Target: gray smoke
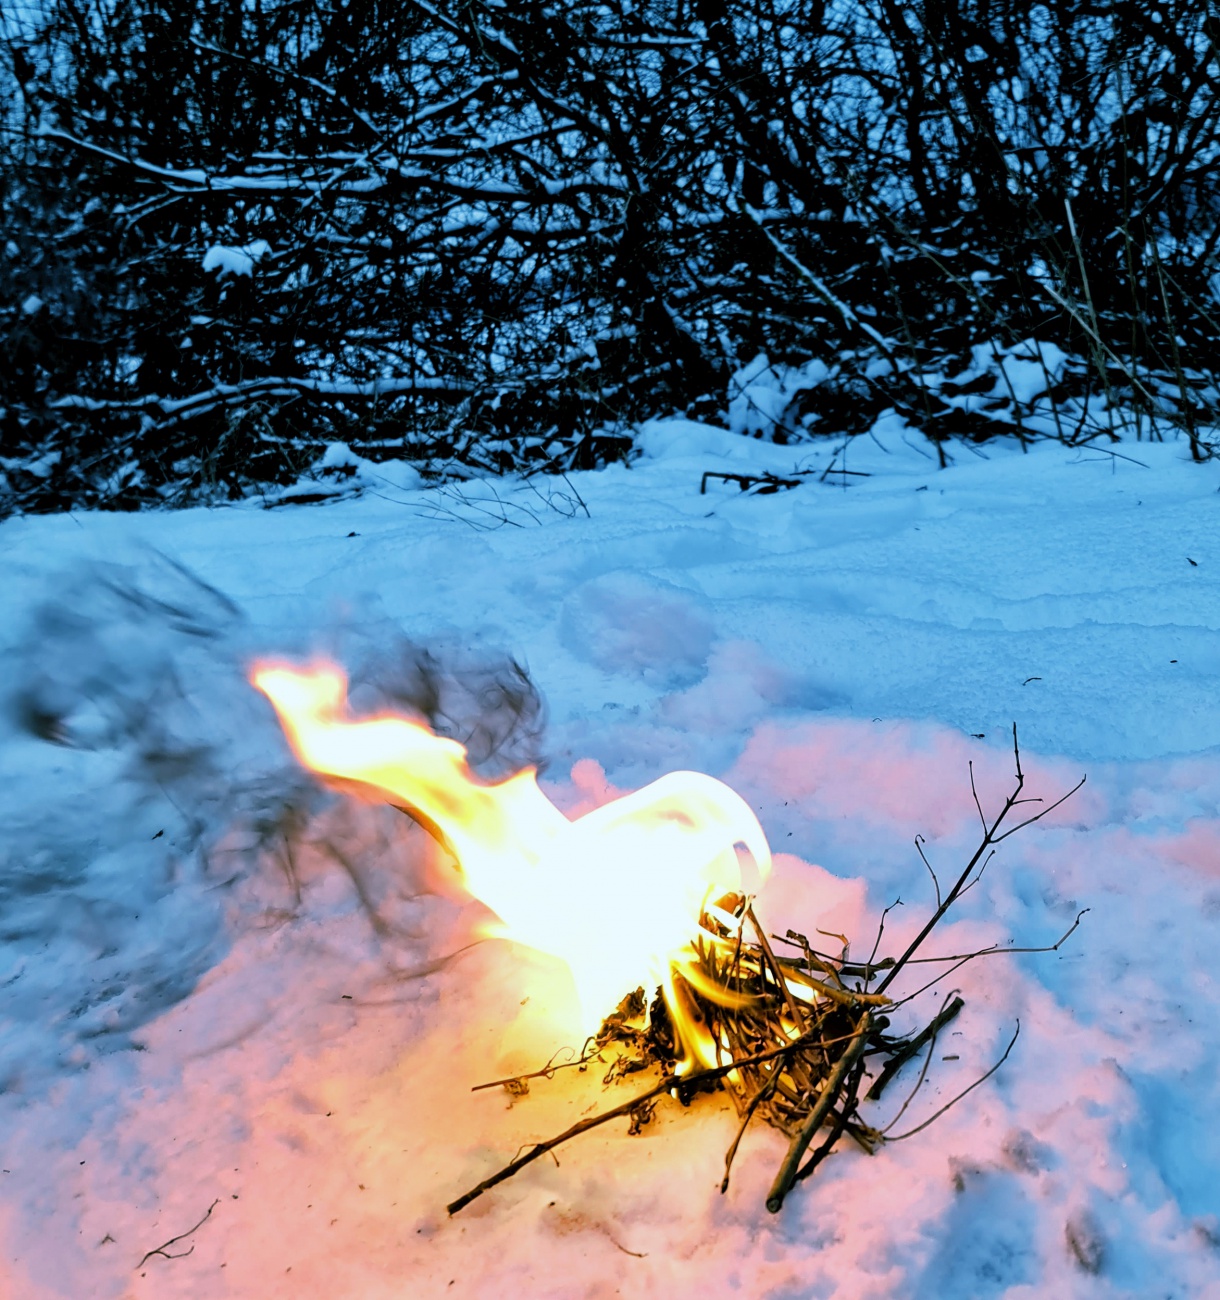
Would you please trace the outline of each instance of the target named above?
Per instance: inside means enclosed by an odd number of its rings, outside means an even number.
[[[273,859],[287,842],[308,840],[311,826],[333,839],[336,798],[292,759],[271,707],[246,679],[250,662],[268,649],[232,601],[176,561],[147,553],[131,564],[89,564],[61,577],[6,654],[8,744],[20,757],[9,807],[31,811],[8,818],[0,848],[0,978],[7,1020],[16,1030],[0,1049],[0,1091],[74,1058],[84,1041],[102,1048],[130,1045],[132,1031],[188,993],[229,944],[224,911],[231,886]],[[408,712],[468,747],[472,768],[489,780],[541,759],[544,704],[524,668],[504,652],[470,647],[453,635],[421,645],[394,623],[328,631],[349,676],[356,713],[387,709]],[[307,659],[315,648],[303,631],[279,640],[274,652]]]

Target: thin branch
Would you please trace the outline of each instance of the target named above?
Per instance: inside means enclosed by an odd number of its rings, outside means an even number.
[[[858,1103],[858,1091],[863,1072],[863,1062],[858,1062],[845,1090],[846,1096],[838,1114],[834,1116],[834,1121],[829,1134],[801,1168],[796,1173],[795,1180],[800,1181],[810,1176],[821,1162],[831,1151],[847,1126]],[[858,1131],[854,1131],[853,1135],[871,1154],[871,1150],[862,1139]]]
[[[970,779],[971,791],[984,833],[987,831],[987,823],[977,791],[973,767],[973,762],[971,759],[968,764]]]
[[[747,904],[746,913],[759,940],[762,952],[775,981],[784,998],[798,1032],[802,1035],[806,1033],[808,1025],[803,1011],[783,976],[766,936],[764,929],[759,923],[751,905]]]
[[[558,1070],[582,1066],[592,1060],[599,1059],[600,1052],[579,1055],[577,1059],[555,1064],[555,1057],[564,1051],[573,1052],[571,1047],[560,1047],[552,1056],[545,1067],[528,1073],[500,1079],[472,1086],[471,1092],[491,1089],[534,1078],[544,1078],[551,1079]]]
[[[904,905],[902,900],[899,896],[893,904],[888,905],[883,911],[874,944],[865,968],[871,968],[882,938],[886,919],[889,913],[897,907]]]
[[[1009,830],[1001,832],[1000,828],[1014,808],[1021,804],[1025,778],[1021,765],[1017,728],[1015,722],[1012,729],[1016,773],[1014,787],[994,821],[988,826],[984,818],[984,833],[980,843],[951,889],[932,915],[883,979],[877,991],[884,992],[915,954],[931,932],[970,884],[976,868],[982,862],[985,867],[994,846],[1017,831],[1039,820],[1060,806],[1082,787],[1086,777],[1054,803]]]
[[[930,1038],[934,1040],[935,1036],[944,1025],[955,1019],[965,1005],[960,996],[954,996],[941,1010],[931,1023],[922,1031],[906,1043],[887,1063],[867,1094],[867,1100],[878,1101],[891,1080]]]
[[[765,1082],[750,1101],[741,1119],[738,1130],[726,1154],[725,1161],[725,1170],[720,1189],[722,1194],[726,1193],[729,1185],[731,1168],[742,1138],[759,1105],[775,1092],[780,1079],[780,1069],[774,1069]]]
[[[941,1027],[955,1017],[963,1004],[961,998],[955,993],[954,997],[936,1018],[935,1017],[925,1032],[928,1049],[915,1084],[905,1099],[896,1115],[881,1131],[886,1136],[906,1111],[923,1086],[934,1054],[937,1038]],[[951,1014],[946,1014],[954,1003],[958,1004]]]
[[[1019,831],[1040,820],[1059,807],[1083,787],[1087,780],[1087,775],[1082,777],[1078,783],[1058,800],[1038,812],[1038,813],[1006,831],[993,839],[993,843],[999,843]]]
[[[915,845],[919,854],[933,881],[938,908],[942,901],[939,883],[936,874],[926,856],[923,849],[924,840],[921,834],[915,834]]]
[[[580,1121],[556,1137],[534,1145],[507,1165],[447,1206],[448,1213],[452,1216],[485,1192],[511,1177],[521,1169],[565,1142],[610,1120],[630,1113],[638,1107],[672,1089],[680,1093],[692,1093],[705,1083],[720,1079],[731,1072],[791,1055],[817,1041],[812,1034],[799,1037],[784,1045],[756,1055],[681,1076],[671,1070],[653,1087],[612,1109]]]
[[[147,1252],[136,1265],[136,1269],[140,1268],[153,1256],[160,1255],[167,1259],[173,1259],[185,1257],[191,1254],[194,1249],[193,1243],[189,1250],[172,1254],[168,1252],[168,1248],[190,1236],[207,1222],[216,1206],[220,1202],[220,1198],[216,1198],[204,1215],[193,1227],[163,1243],[162,1245]]]
[[[1019,1036],[1020,1030],[1020,1022],[1018,1019],[1016,1029],[1002,1056],[987,1072],[935,1112],[919,1125],[903,1134],[893,1137],[886,1137],[888,1142],[903,1140],[918,1133],[926,1128],[975,1089],[995,1074],[1006,1061]]]

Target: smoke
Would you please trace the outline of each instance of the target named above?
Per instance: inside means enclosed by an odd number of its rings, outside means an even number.
[[[274,646],[225,594],[164,555],[142,551],[129,563],[91,563],[63,573],[6,652],[5,745],[17,760],[0,804],[7,831],[0,849],[0,979],[12,1033],[0,1054],[0,1091],[77,1059],[84,1043],[100,1049],[129,1046],[138,1027],[189,993],[232,942],[235,892],[240,885],[266,896],[287,847],[330,844],[343,824],[340,799],[299,767],[267,702],[246,680],[250,663],[270,652],[309,660],[327,640],[350,675],[356,712],[405,711],[467,746],[472,767],[488,780],[541,760],[544,702],[524,667],[505,652],[466,645],[456,633],[421,643],[390,619],[366,619],[356,627],[298,625],[276,634]],[[376,881],[397,879],[403,898],[411,892],[399,844],[391,849],[364,809],[335,853],[365,901]]]
[[[369,651],[351,670],[349,699],[356,715],[390,710],[416,715],[437,733],[464,744],[471,769],[490,780],[530,766],[543,766],[544,702],[525,668],[514,658],[497,650],[463,647],[452,634],[424,646],[401,636],[384,647]]]

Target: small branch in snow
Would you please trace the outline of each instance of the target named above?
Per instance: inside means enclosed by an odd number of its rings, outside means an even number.
[[[909,1060],[918,1053],[925,1044],[934,1039],[944,1025],[955,1019],[965,1004],[960,996],[954,996],[925,1029],[911,1039],[887,1063],[867,1094],[867,1099],[871,1101],[879,1100],[888,1084]]]
[[[783,489],[795,488],[803,482],[803,477],[793,477],[785,478],[766,472],[759,474],[747,474],[713,471],[707,471],[702,476],[699,495],[705,495],[709,479],[736,483],[743,493],[757,488],[755,495],[768,495]]]
[[[887,1135],[886,1142],[903,1140],[924,1130],[976,1088],[993,1076],[1007,1060],[1019,1036],[1021,1023],[1018,1019],[1014,1033],[1002,1055],[991,1068],[917,1126],[902,1134],[892,1137]]]
[[[189,1256],[194,1251],[194,1244],[186,1251],[171,1254],[167,1248],[189,1237],[207,1222],[216,1206],[220,1202],[220,1198],[216,1198],[203,1216],[193,1227],[163,1243],[162,1245],[147,1252],[137,1264],[136,1269],[141,1268],[150,1258],[159,1255],[167,1259],[174,1259]]]

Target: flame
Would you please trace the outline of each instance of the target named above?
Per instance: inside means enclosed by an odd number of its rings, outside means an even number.
[[[768,843],[755,815],[736,792],[707,774],[678,771],[571,821],[542,792],[531,767],[497,783],[482,783],[469,769],[464,746],[406,718],[389,714],[355,720],[348,709],[346,674],[331,664],[304,669],[281,663],[256,664],[250,680],[270,699],[298,759],[315,773],[368,785],[406,808],[444,842],[458,862],[466,888],[500,918],[499,934],[561,958],[572,972],[586,1033],[593,1032],[624,994],[645,980],[663,987],[687,1066],[716,1063],[716,1047],[674,972],[698,985],[692,942],[707,902],[743,889],[737,845],[745,846],[763,879],[772,865]]]

